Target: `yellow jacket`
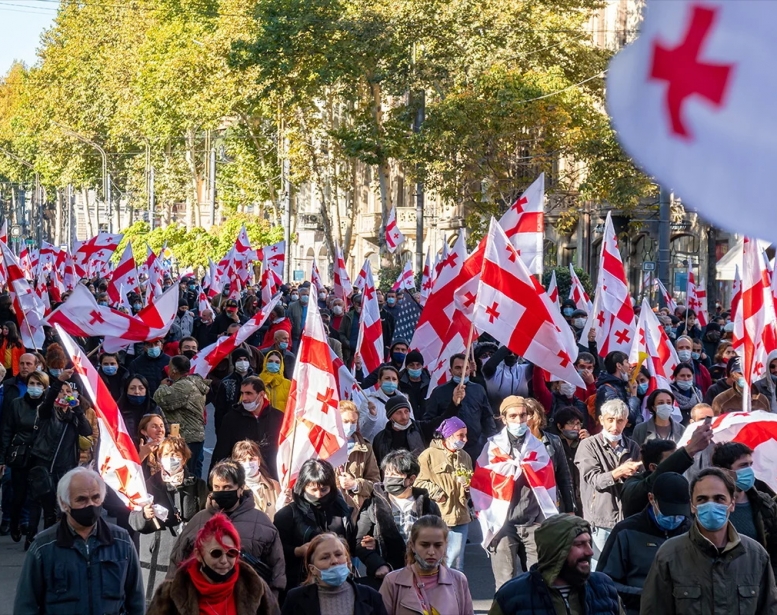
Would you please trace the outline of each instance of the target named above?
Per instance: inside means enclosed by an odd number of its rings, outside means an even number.
[[[274,351],[270,351],[265,358],[263,368],[259,376],[266,388],[266,394],[271,406],[285,413],[287,401],[290,393],[291,381],[284,377],[284,365],[281,353]],[[279,373],[275,374],[271,373],[266,370],[267,360],[272,355],[279,357],[281,362]]]

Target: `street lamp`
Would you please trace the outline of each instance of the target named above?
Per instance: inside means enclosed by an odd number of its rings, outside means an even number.
[[[15,160],[19,163],[33,171],[35,180],[35,190],[34,194],[35,198],[35,204],[38,210],[38,222],[36,234],[37,242],[39,249],[40,249],[42,237],[43,215],[43,205],[41,201],[39,173],[36,170],[33,164],[21,158],[15,154],[7,150],[0,148],[0,151]],[[23,216],[22,223],[23,228],[26,226],[24,217]]]
[[[105,150],[100,146],[86,137],[61,124],[51,121],[56,125],[62,129],[66,134],[83,142],[95,148],[100,153],[102,160],[102,168],[103,196],[106,202],[108,218],[109,232],[113,233],[113,222],[111,208],[112,204],[111,193],[111,183],[110,176],[108,172],[107,156]],[[118,204],[117,206],[117,221],[119,217]],[[98,227],[99,225],[99,214],[98,216]]]

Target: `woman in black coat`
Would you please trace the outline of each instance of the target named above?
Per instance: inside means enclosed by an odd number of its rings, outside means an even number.
[[[274,518],[274,524],[278,530],[284,551],[288,589],[295,587],[307,576],[304,567],[304,558],[311,540],[318,535],[327,532],[332,532],[345,539],[352,551],[356,532],[352,522],[351,510],[338,490],[334,468],[328,462],[320,460],[308,460],[303,465],[293,489],[292,501],[277,512]]]
[[[131,436],[136,447],[140,446],[139,424],[143,416],[150,414],[165,415],[149,394],[149,386],[145,377],[138,374],[133,374],[124,381],[122,393],[117,403],[120,412],[124,420],[127,431]]]

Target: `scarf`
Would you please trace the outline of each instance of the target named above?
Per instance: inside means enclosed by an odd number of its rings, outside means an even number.
[[[234,587],[240,574],[238,561],[234,564],[238,571],[224,583],[214,584],[209,581],[200,570],[201,563],[194,559],[187,567],[188,574],[199,596],[198,604],[200,608],[199,615],[238,615],[234,595]]]

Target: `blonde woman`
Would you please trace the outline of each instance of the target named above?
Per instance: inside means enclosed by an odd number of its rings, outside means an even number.
[[[463,421],[457,417],[451,417],[441,423],[429,448],[422,452],[419,456],[420,473],[415,483],[417,487],[428,490],[429,495],[439,506],[442,517],[449,529],[447,553],[448,566],[457,570],[463,570],[464,556],[469,524],[473,519],[468,505],[469,497],[469,482],[474,470],[471,458],[463,449],[467,442],[467,428]]]

